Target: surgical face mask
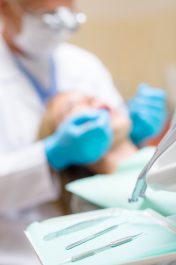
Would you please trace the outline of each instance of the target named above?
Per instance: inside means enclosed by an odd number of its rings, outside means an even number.
[[[14,40],[16,44],[22,51],[35,58],[42,57],[46,57],[50,56],[54,49],[61,43],[68,39],[71,35],[73,33],[78,29],[80,25],[86,21],[86,16],[81,13],[75,13],[67,8],[63,7],[51,13],[46,13],[39,15],[28,13],[24,16],[22,23],[22,29],[20,33],[16,36]]]

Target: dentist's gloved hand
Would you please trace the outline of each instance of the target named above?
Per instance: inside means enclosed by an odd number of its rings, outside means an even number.
[[[110,149],[113,139],[113,134],[112,130],[110,126],[110,120],[109,113],[105,110],[94,110],[86,113],[80,116],[78,116],[68,119],[59,126],[55,133],[44,140],[44,144],[47,158],[50,165],[53,169],[57,170],[61,170],[69,166],[74,165],[83,165],[96,162],[98,160]]]
[[[132,122],[132,129],[130,137],[135,144],[139,144],[148,139],[157,135],[161,132],[164,127],[166,120],[167,116],[166,95],[164,91],[160,89],[156,89],[147,84],[141,84],[138,89],[137,93],[133,99],[129,101],[129,112]]]

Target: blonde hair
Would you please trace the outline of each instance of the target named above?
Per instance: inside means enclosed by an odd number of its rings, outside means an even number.
[[[65,185],[74,180],[86,177],[92,175],[93,175],[93,173],[85,167],[73,166],[70,167],[59,172],[60,181],[61,185],[61,195],[58,204],[64,214],[69,214],[71,211],[70,206],[71,196],[65,189]],[[52,115],[50,111],[49,112],[50,107],[44,114],[38,131],[37,140],[40,140],[44,139],[55,132],[55,128],[53,120],[51,115]]]

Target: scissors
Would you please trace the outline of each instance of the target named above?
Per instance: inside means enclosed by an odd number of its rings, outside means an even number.
[[[145,197],[145,195],[147,188],[146,176],[149,171],[158,158],[176,141],[176,120],[175,120],[171,127],[159,144],[153,156],[141,172],[138,178],[134,189],[132,195],[130,199],[129,197],[129,202],[137,202],[139,199],[139,197]]]

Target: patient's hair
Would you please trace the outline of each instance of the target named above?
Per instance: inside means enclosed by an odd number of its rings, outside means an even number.
[[[71,196],[65,189],[65,185],[74,180],[75,180],[95,175],[97,173],[88,169],[87,167],[83,166],[71,166],[61,171],[59,171],[59,173],[60,179],[59,179],[61,186],[61,195],[59,201],[59,206],[64,214],[69,214],[71,211],[70,206]],[[40,140],[45,138],[54,133],[56,128],[55,127],[49,109],[45,113],[42,119],[40,127],[38,133],[37,140]]]
[[[83,178],[88,176],[96,174],[96,172],[94,172],[88,169],[87,167],[83,166],[75,166],[73,165],[61,171],[59,171],[60,175],[67,179],[71,181],[77,179]],[[56,129],[53,122],[52,121],[51,113],[48,111],[47,110],[43,117],[38,133],[38,135],[37,139],[40,140],[45,138],[54,133]],[[59,124],[58,125],[59,127]]]

